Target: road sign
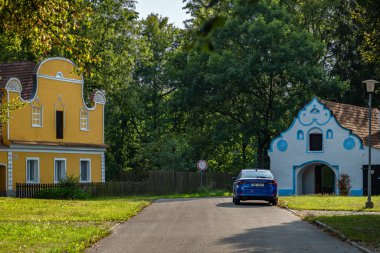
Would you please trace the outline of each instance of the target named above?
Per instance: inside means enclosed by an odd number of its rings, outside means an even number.
[[[204,160],[199,160],[197,163],[197,168],[202,171],[206,170],[207,168],[207,162]]]

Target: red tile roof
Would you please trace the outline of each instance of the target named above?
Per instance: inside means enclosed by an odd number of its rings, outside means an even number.
[[[351,130],[353,134],[357,135],[363,142],[367,146],[369,146],[368,142],[369,128],[369,121],[368,108],[362,107],[346,104],[338,103],[322,100],[319,101],[329,108],[336,119],[344,128]],[[372,142],[372,147],[380,148],[380,120],[379,109],[373,107],[372,114],[372,134],[371,138]]]
[[[35,82],[36,78],[36,73],[38,68],[38,64],[33,62],[16,62],[12,63],[0,63],[0,77],[1,75],[0,84],[0,88],[4,88],[10,78],[15,77],[19,79],[22,85],[23,89],[21,95],[23,99],[29,99],[32,95]]]

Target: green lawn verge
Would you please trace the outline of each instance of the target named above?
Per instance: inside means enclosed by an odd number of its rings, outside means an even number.
[[[374,202],[375,208],[370,209],[366,209],[365,204],[368,197],[350,197],[340,196],[318,195],[307,195],[303,196],[297,196],[279,197],[279,205],[288,207],[295,210],[320,210],[343,211],[359,211],[380,212],[380,196],[375,196],[371,199]]]
[[[309,217],[308,219],[309,221],[316,220],[320,221],[332,227],[338,231],[351,240],[358,242],[363,243],[373,249],[380,250],[380,215],[350,215],[348,216],[325,216]]]
[[[109,234],[109,230],[115,223],[126,221],[138,213],[153,201],[160,198],[190,198],[216,196],[230,196],[230,193],[221,191],[203,191],[199,193],[189,194],[177,194],[161,196],[145,196],[113,197],[98,198],[87,200],[54,200],[32,199],[4,198],[0,198],[0,252],[80,252],[103,237]]]

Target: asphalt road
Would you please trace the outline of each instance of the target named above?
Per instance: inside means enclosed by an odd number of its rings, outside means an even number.
[[[157,201],[130,220],[114,229],[113,233],[85,252],[134,252],[138,253],[153,252],[161,253],[184,252],[296,252],[320,252],[327,253],[332,252],[336,253],[345,252],[360,252],[355,248],[331,236],[312,225],[302,221],[297,217],[285,210],[271,206],[263,202],[244,202],[239,206],[234,206],[231,202],[231,198],[204,198],[200,199],[163,199]]]

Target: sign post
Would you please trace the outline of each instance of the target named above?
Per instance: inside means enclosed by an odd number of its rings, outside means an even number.
[[[201,187],[203,187],[203,173],[207,168],[208,165],[206,161],[204,160],[199,160],[197,163],[197,167],[200,171],[201,175],[200,173],[201,177]]]

